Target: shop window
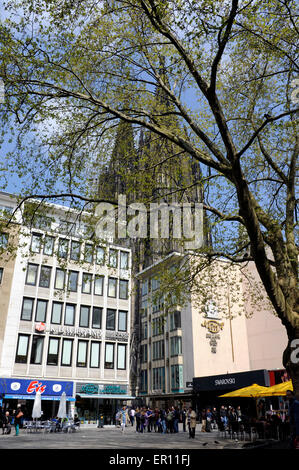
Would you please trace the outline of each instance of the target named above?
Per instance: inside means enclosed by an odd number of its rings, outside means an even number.
[[[50,283],[51,277],[52,268],[47,266],[41,266],[40,277],[39,282],[39,286],[41,287],[48,288],[50,287]]]
[[[94,284],[94,294],[96,295],[103,296],[104,276],[97,276],[96,274]]]
[[[118,314],[118,331],[122,331],[126,332],[127,330],[127,311],[119,311]]]
[[[52,365],[57,366],[58,364],[59,350],[60,340],[61,339],[57,338],[50,337],[49,340],[48,352],[47,363],[48,365]]]
[[[86,367],[87,365],[87,357],[88,343],[89,342],[80,340],[78,341],[77,358],[77,367]]]
[[[115,344],[113,343],[106,343],[105,346],[105,368],[108,369],[113,369],[114,367],[114,350]]]
[[[80,310],[79,325],[80,327],[89,328],[89,324],[90,308],[89,306],[80,306]]]
[[[51,323],[56,324],[61,324],[63,303],[58,302],[53,302],[52,306]]]
[[[23,298],[23,301],[21,315],[21,320],[31,321],[33,312],[34,299],[30,298]]]
[[[35,286],[37,281],[38,266],[39,265],[35,264],[28,263],[27,268],[26,279],[25,281],[26,285],[30,285]]]
[[[128,281],[126,280],[119,280],[119,298],[127,300],[128,298]]]
[[[44,240],[44,246],[43,250],[44,254],[48,256],[52,256],[54,252],[54,246],[55,238],[47,235]]]
[[[108,297],[111,297],[116,298],[117,288],[117,279],[115,278],[109,278],[108,281]]]
[[[181,365],[172,365],[171,368],[171,388],[174,390],[182,389],[184,384],[183,383],[183,366]]]
[[[93,307],[92,314],[92,328],[101,329],[102,317],[102,310],[104,310],[100,307]]]
[[[55,289],[62,290],[64,289],[65,285],[65,271],[61,269],[57,268],[56,270],[55,283]]]
[[[124,344],[117,344],[117,369],[121,369],[122,370],[126,369],[126,345]]]
[[[72,364],[72,356],[73,344],[73,340],[69,339],[63,339],[62,350],[61,362],[61,366],[71,366]]]
[[[100,342],[91,342],[90,353],[90,367],[93,368],[99,368],[100,366]]]
[[[47,309],[48,301],[46,300],[37,299],[35,319],[36,322],[46,322]]]
[[[116,310],[112,309],[107,309],[106,320],[106,329],[109,330],[115,330],[116,316]]]
[[[65,311],[65,315],[64,324],[67,326],[73,326],[75,323],[75,305],[73,304],[66,304]]]
[[[19,334],[18,337],[17,349],[15,362],[18,363],[27,363],[28,349],[30,335]]]
[[[82,278],[82,293],[89,294],[91,294],[92,278],[92,274],[87,273],[83,273]]]
[[[43,347],[44,343],[44,337],[40,336],[34,335],[32,341],[31,354],[30,363],[33,364],[42,364]]]

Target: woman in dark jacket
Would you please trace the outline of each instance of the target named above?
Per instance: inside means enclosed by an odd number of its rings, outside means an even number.
[[[14,435],[18,436],[19,434],[19,430],[23,415],[23,412],[22,412],[20,407],[18,407],[14,414],[14,422],[15,430],[16,434]]]

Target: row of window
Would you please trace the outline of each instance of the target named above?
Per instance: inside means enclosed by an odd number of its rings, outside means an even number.
[[[82,275],[77,271],[70,270],[66,272],[64,269],[56,268],[54,284],[54,288],[58,290],[64,290],[65,286],[69,292],[78,292],[78,287],[81,286],[81,292],[85,294],[91,294],[92,292],[96,295],[103,295],[104,289],[104,276],[100,275],[93,276],[91,273],[82,273]],[[44,265],[39,266],[38,264],[28,263],[25,283],[28,285],[34,286],[38,285],[39,287],[48,288],[50,287],[52,271],[52,267]],[[129,281],[127,280],[110,277],[109,276],[107,284],[107,293],[108,297],[116,298],[118,293],[118,298],[126,300],[128,299],[129,292],[128,291]]]
[[[162,341],[157,341],[152,343],[152,361],[157,360],[164,359],[165,355],[165,345],[164,340],[160,340]],[[180,336],[170,337],[170,356],[172,357],[177,356],[182,354],[182,339]],[[148,352],[148,344],[143,344],[145,345],[141,345],[140,352],[140,359],[142,363],[146,363],[149,357],[149,361],[150,360]]]
[[[84,243],[80,241],[71,240],[64,238],[59,238],[57,242],[55,236],[45,235],[38,233],[33,233],[32,235],[30,248],[31,252],[36,254],[43,252],[44,255],[53,256],[55,252],[59,258],[72,260],[76,262],[83,261],[91,264],[94,262],[99,265],[104,265],[108,260],[108,266],[115,268],[120,267],[120,269],[127,270],[129,269],[129,252],[119,250],[112,248],[107,248],[100,246],[96,246],[90,243]],[[108,257],[106,252],[108,249]]]
[[[151,336],[156,336],[164,333],[165,329],[165,322],[164,318],[159,317],[152,320],[151,324],[152,328]],[[175,311],[169,315],[169,328],[171,332],[177,329],[181,328],[181,312]],[[141,340],[144,340],[148,338],[149,334],[148,321],[141,322]]]
[[[76,366],[81,367],[100,368],[101,342],[96,341],[78,340],[66,338],[49,337],[46,364],[54,366],[73,366],[73,358],[76,357]],[[19,334],[18,339],[15,362],[24,364],[29,362],[38,365],[43,363],[43,359],[45,342],[45,337],[43,336],[24,334]],[[105,350],[104,367],[107,369],[114,369],[115,367],[122,370],[126,370],[127,352],[127,344],[106,342],[104,346]]]
[[[184,388],[183,377],[183,365],[171,365],[171,387],[172,391],[178,390]],[[152,368],[152,390],[161,390],[165,393],[165,377],[166,375],[164,367]],[[148,393],[148,380],[150,371],[146,370],[142,370],[140,376],[140,391]]]
[[[77,324],[76,317],[78,309],[79,311],[79,319],[78,326],[84,328],[88,328],[101,329],[103,320],[103,308],[94,306],[94,307],[83,305],[78,306],[76,304],[53,301],[51,311],[51,324],[70,326],[74,326]],[[21,314],[21,320],[32,321],[33,317],[35,322],[47,323],[47,314],[49,301],[42,299],[36,299],[28,297],[24,297],[23,300]],[[127,331],[127,320],[128,312],[122,310],[110,309],[108,308],[106,312],[106,330],[115,330],[117,325],[118,331],[125,332]]]

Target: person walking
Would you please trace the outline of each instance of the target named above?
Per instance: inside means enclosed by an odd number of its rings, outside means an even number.
[[[183,432],[186,432],[186,423],[187,411],[184,407],[183,410],[181,412],[181,416],[183,427]]]
[[[14,414],[14,418],[15,434],[17,436],[19,435],[19,431],[21,422],[22,421],[23,413],[20,406],[19,406],[15,412]]]
[[[130,411],[129,415],[130,419],[130,421],[133,428],[134,425],[135,414],[135,410],[133,407]]]
[[[126,425],[128,425],[130,422],[129,415],[128,417],[128,412],[126,406],[123,406],[122,410],[120,410],[120,421],[122,433],[124,433]]]
[[[179,412],[177,407],[172,407],[173,419],[173,431],[174,433],[178,433],[179,432],[178,430],[179,416]]]
[[[202,421],[202,425],[201,432],[206,432],[206,410],[204,409],[202,409],[201,415]]]
[[[137,408],[135,413],[136,423],[136,432],[140,432],[140,422],[141,412],[139,408]]]
[[[165,434],[166,434],[167,430],[166,417],[166,411],[163,409],[160,410],[161,425],[162,433]]]
[[[188,427],[189,433],[189,438],[195,438],[196,422],[196,412],[191,408],[193,407],[189,407],[186,418],[186,423]]]

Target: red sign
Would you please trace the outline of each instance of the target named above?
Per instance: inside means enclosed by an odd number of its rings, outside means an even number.
[[[36,326],[35,324],[35,329],[40,332],[44,331],[45,329],[45,323],[40,322],[40,324],[39,322]]]
[[[43,387],[42,382],[36,381],[31,381],[27,389],[27,393],[40,392],[41,394],[45,391],[46,387],[46,385],[44,385]]]

